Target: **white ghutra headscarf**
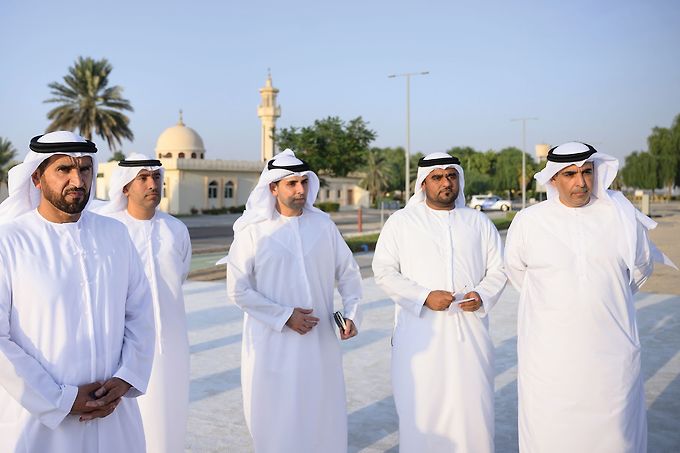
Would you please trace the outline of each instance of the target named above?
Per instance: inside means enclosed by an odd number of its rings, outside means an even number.
[[[32,175],[43,162],[54,155],[64,155],[74,157],[83,157],[88,156],[92,158],[92,180],[88,202],[89,205],[95,196],[96,188],[96,179],[98,164],[96,155],[97,149],[95,143],[69,131],[57,131],[34,137],[31,141],[29,146],[30,150],[26,155],[22,163],[11,168],[8,173],[8,198],[0,204],[0,223],[5,223],[25,213],[37,208],[41,200],[40,190],[36,188],[32,180]]]
[[[318,176],[310,170],[305,162],[297,158],[292,150],[286,149],[267,162],[263,170],[256,186],[249,195],[243,215],[237,219],[233,226],[234,233],[241,231],[251,224],[273,219],[276,212],[276,198],[271,192],[269,186],[270,184],[291,176],[308,176],[308,191],[306,200],[303,210],[321,213],[324,212],[313,206],[319,191],[320,184]],[[215,264],[219,265],[229,262],[226,255]]]
[[[615,157],[600,152],[590,145],[579,142],[569,142],[552,148],[548,153],[546,167],[534,176],[538,183],[546,187],[548,200],[555,201],[559,199],[559,194],[551,181],[552,177],[563,169],[572,165],[580,167],[587,162],[592,162],[594,169],[594,179],[592,193],[594,197],[609,203],[613,203],[621,220],[621,224],[627,238],[626,264],[630,270],[634,269],[637,238],[637,224],[638,220],[648,231],[656,228],[657,223],[636,209],[630,201],[619,191],[608,190],[614,180],[618,171],[619,163]],[[653,261],[668,265],[677,269],[676,265],[649,240]],[[631,281],[634,273],[630,272]]]
[[[454,204],[455,208],[460,208],[465,207],[464,183],[464,172],[460,164],[459,159],[443,152],[435,152],[423,157],[418,163],[418,169],[414,192],[412,196],[409,200],[405,208],[409,208],[425,202],[425,194],[423,193],[422,184],[430,173],[436,169],[441,169],[454,168],[458,171],[459,191]]]
[[[269,187],[270,184],[291,176],[308,176],[308,192],[304,209],[310,211],[323,212],[312,205],[318,194],[320,183],[317,175],[311,171],[306,163],[296,157],[292,150],[286,149],[267,162],[267,164],[263,170],[256,186],[252,191],[246,203],[246,208],[243,214],[233,225],[234,232],[240,231],[251,224],[272,219],[276,211],[276,200]]]
[[[133,153],[124,160],[119,162],[117,166],[112,173],[108,195],[109,195],[109,202],[100,207],[94,209],[95,212],[102,214],[108,214],[127,209],[128,199],[123,192],[123,188],[137,177],[138,173],[142,170],[154,171],[160,170],[161,179],[160,184],[162,190],[164,174],[164,170],[160,161],[155,159],[151,159],[146,155],[138,153]]]

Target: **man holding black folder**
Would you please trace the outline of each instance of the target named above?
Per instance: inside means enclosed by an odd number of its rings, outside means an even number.
[[[289,150],[285,150],[268,162],[257,185],[249,197],[244,214],[234,224],[235,236],[228,257],[220,261],[227,262],[227,296],[244,311],[241,372],[245,417],[257,452],[286,453],[347,452],[347,418],[341,350],[334,331],[336,322],[344,325],[339,337],[344,340],[357,335],[358,305],[361,298],[361,275],[351,252],[328,215],[312,206],[320,187],[318,177]],[[336,282],[344,307],[344,314],[334,316],[333,301]]]

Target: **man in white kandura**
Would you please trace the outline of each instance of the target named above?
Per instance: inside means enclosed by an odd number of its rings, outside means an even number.
[[[255,188],[249,197],[244,214],[234,224],[235,236],[227,260],[227,296],[244,311],[241,375],[245,416],[257,453],[344,453],[347,449],[347,418],[341,349],[334,331],[333,313],[334,287],[336,283],[344,306],[345,329],[340,331],[340,337],[345,340],[357,334],[358,304],[361,298],[361,275],[352,254],[330,217],[313,206],[319,189],[319,179],[304,162],[296,158],[292,151],[286,150],[267,163]]]
[[[640,370],[640,343],[637,330],[633,295],[653,271],[653,261],[663,261],[672,265],[649,241],[648,232],[656,223],[636,210],[620,192],[608,190],[618,171],[618,160],[583,143],[570,142],[551,149],[548,154],[546,167],[535,176],[537,182],[546,186],[547,200],[519,212],[512,223],[506,240],[505,265],[510,281],[520,292],[518,323],[519,445],[522,452],[559,452],[638,453],[646,451],[647,433],[644,391]]]
[[[0,206],[0,360],[0,451],[30,453],[144,452],[144,434],[136,397],[145,392],[152,365],[154,329],[150,290],[139,257],[124,226],[118,222],[85,210],[94,192],[93,181],[97,173],[96,148],[92,142],[70,132],[58,131],[33,138],[24,162],[9,171],[9,197]]]
[[[116,219],[126,225],[144,266],[145,272],[150,284],[153,299],[156,334],[155,356],[147,393],[138,399],[145,432],[147,451],[151,453],[168,453],[184,451],[189,399],[189,348],[182,285],[189,271],[191,259],[191,244],[187,228],[181,221],[157,209],[161,199],[164,173],[161,162],[140,154],[132,154],[118,164],[112,175],[109,193],[110,202],[97,211]]]
[[[395,302],[395,325],[392,352],[392,380],[394,397],[399,420],[400,452],[492,452],[494,448],[494,349],[488,330],[488,313],[494,305],[507,282],[502,267],[501,242],[496,228],[485,214],[465,207],[463,170],[458,159],[445,153],[433,153],[420,160],[414,194],[404,209],[393,214],[385,224],[378,241],[373,261],[374,280]]]

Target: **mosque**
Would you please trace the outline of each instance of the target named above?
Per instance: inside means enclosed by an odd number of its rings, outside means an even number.
[[[272,78],[269,74],[264,87],[260,89],[261,102],[256,112],[261,121],[261,140],[260,159],[251,161],[237,160],[207,159],[207,153],[202,138],[195,130],[184,123],[181,110],[178,123],[162,132],[157,140],[155,152],[145,154],[153,155],[161,161],[165,171],[163,192],[159,209],[172,214],[194,214],[205,210],[235,207],[244,205],[251,191],[255,187],[265,162],[278,152],[272,137],[272,133],[281,114],[281,109],[276,100],[279,90],[272,85]],[[324,177],[326,185],[321,188],[317,200],[321,202],[329,201],[339,203],[341,207],[368,206],[369,200],[368,192],[358,185],[360,177],[355,174],[345,177]],[[109,179],[118,162],[100,163],[97,178],[97,199],[108,199]]]

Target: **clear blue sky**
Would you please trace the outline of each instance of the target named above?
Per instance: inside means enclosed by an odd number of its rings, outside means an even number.
[[[258,92],[270,67],[283,112],[278,127],[304,126],[332,114],[347,120],[361,115],[378,134],[375,146],[399,146],[405,143],[405,80],[387,78],[387,74],[430,70],[430,75],[411,79],[412,151],[437,152],[453,146],[469,146],[483,150],[522,145],[521,124],[508,121],[523,116],[540,118],[527,123],[527,150],[533,154],[534,143],[558,144],[570,140],[590,141],[599,149],[621,158],[632,151],[646,149],[646,139],[653,126],[669,126],[680,110],[680,2],[675,0],[467,1],[267,1],[57,1],[3,0],[0,4],[0,135],[10,139],[23,157],[29,138],[45,130],[49,105],[42,102],[50,96],[47,84],[61,79],[78,56],[106,57],[114,67],[110,82],[120,85],[136,110],[130,116],[135,142],[124,142],[123,151],[152,154],[159,134],[177,121],[178,109],[183,109],[185,123],[202,134],[209,158],[259,159]]]

